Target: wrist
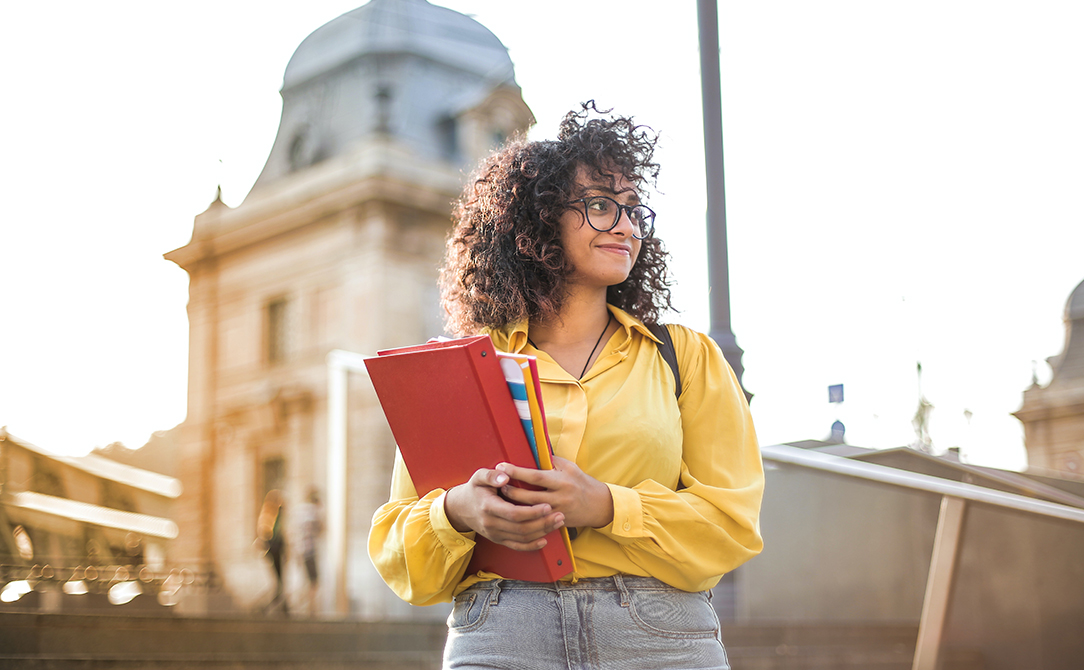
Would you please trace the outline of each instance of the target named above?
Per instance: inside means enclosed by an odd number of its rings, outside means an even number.
[[[463,485],[459,485],[447,490],[444,499],[444,513],[449,522],[456,531],[462,533],[471,532],[473,529],[465,520],[461,514],[459,504],[461,489]]]
[[[611,524],[614,517],[614,505],[612,495],[609,487],[605,484],[596,480],[597,486],[595,489],[594,502],[593,506],[596,511],[597,516],[592,520],[591,527],[596,528],[602,528]]]

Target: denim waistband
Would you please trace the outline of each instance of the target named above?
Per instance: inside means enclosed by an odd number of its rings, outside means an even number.
[[[514,589],[546,590],[553,591],[580,590],[654,590],[677,591],[675,587],[668,585],[653,577],[644,577],[620,574],[607,577],[593,578],[582,578],[574,583],[569,581],[547,582],[536,582],[502,579],[483,582],[475,584],[470,588],[509,590]]]
[[[554,582],[535,582],[500,579],[477,583],[466,590],[491,591],[491,605],[498,605],[502,592],[514,590],[519,591],[548,591],[554,593],[583,593],[589,591],[605,591],[619,593],[621,607],[627,607],[631,601],[631,591],[686,593],[651,577],[643,577],[619,574],[608,577],[580,579],[574,583],[562,581]]]

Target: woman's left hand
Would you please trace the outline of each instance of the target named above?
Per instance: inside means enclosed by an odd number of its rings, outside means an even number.
[[[520,504],[533,505],[547,503],[556,511],[563,513],[565,518],[565,526],[570,528],[585,527],[599,528],[611,524],[613,517],[613,501],[609,489],[605,484],[585,473],[573,462],[560,457],[553,456],[554,470],[542,470],[518,467],[507,463],[497,464],[496,470],[503,472],[513,479],[536,486],[543,490],[534,491],[506,484],[502,489],[502,493],[507,499]]]

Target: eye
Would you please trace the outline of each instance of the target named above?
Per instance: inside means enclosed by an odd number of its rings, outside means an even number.
[[[613,203],[607,198],[599,196],[599,197],[590,198],[587,202],[587,207],[591,212],[606,213],[612,211],[613,207]]]

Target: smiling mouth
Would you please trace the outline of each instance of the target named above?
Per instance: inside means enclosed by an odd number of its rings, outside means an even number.
[[[611,253],[615,253],[622,254],[627,256],[631,256],[631,250],[627,247],[621,246],[607,245],[603,245],[598,248]]]

